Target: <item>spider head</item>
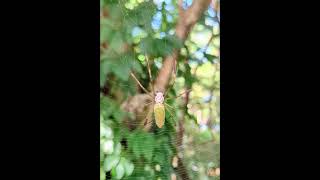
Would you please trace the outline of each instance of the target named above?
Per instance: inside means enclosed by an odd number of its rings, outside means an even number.
[[[164,99],[164,94],[162,92],[158,91],[155,93],[155,102],[158,103],[163,103]]]

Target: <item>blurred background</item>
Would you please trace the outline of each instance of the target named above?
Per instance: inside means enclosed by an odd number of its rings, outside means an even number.
[[[100,7],[100,105],[100,179],[173,179],[220,179],[220,56],[220,36],[219,31],[220,17],[219,8],[220,1],[202,0],[100,0]],[[168,93],[168,97],[173,97],[191,88],[191,93],[185,93],[182,97],[169,99],[168,103],[172,108],[166,112],[166,118],[164,127],[160,129],[154,123],[154,119],[147,125],[140,121],[148,115],[148,107],[153,105],[144,102],[145,94],[130,75],[130,71],[134,73],[144,87],[151,91],[145,54],[149,56],[151,72],[153,79],[157,79],[165,61],[169,61],[171,57],[175,57],[177,75],[173,86]]]

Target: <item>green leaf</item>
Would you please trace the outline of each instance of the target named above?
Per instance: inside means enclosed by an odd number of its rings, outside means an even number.
[[[103,162],[105,157],[103,152],[100,146],[100,162]]]
[[[111,72],[112,66],[111,62],[109,61],[102,61],[100,64],[100,87],[103,87],[105,83],[107,75],[107,74]]]
[[[138,141],[135,139],[131,140],[133,141],[132,146],[133,153],[137,159],[140,158],[141,151],[140,148],[139,141]]]
[[[214,60],[219,58],[216,56],[204,53],[204,55],[208,60],[209,62],[214,63]]]
[[[135,81],[130,79],[128,81],[121,83],[123,82],[118,82],[118,84],[116,85],[118,85],[120,90],[124,92],[123,93],[127,95],[128,93],[132,95],[135,95],[137,91],[136,90],[136,85],[137,85]]]
[[[163,163],[165,159],[165,155],[159,151],[158,150],[155,154],[153,161],[157,163]]]
[[[114,150],[113,148],[114,144],[115,143],[111,140],[107,140],[103,142],[102,147],[103,152],[107,154],[112,154]]]
[[[124,163],[125,172],[126,176],[130,176],[132,173],[134,169],[134,165],[132,163],[127,160],[125,160]]]
[[[111,172],[113,172],[112,176],[113,175],[116,179],[121,179],[124,175],[125,174],[125,170],[122,162],[121,162],[115,167],[117,168],[112,168],[116,170]]]
[[[101,9],[104,5],[104,0],[100,0],[100,7]]]
[[[167,35],[164,39],[169,42],[169,43],[173,45],[174,48],[179,49],[183,47],[183,41],[176,36],[174,35]]]
[[[151,160],[153,156],[153,152],[155,144],[155,140],[153,135],[148,133],[142,132],[133,132],[128,139],[129,148],[131,149],[135,157],[138,159],[142,156],[145,157],[146,160],[151,161]]]
[[[121,151],[121,145],[122,144],[118,143],[115,145],[114,154],[116,155],[120,155]]]
[[[133,154],[134,154],[136,158],[138,158],[142,155],[144,157],[149,161],[151,161],[153,155],[154,143],[155,141],[153,135],[149,134],[150,133],[137,132],[133,135],[131,135],[131,139],[133,147]]]
[[[141,40],[140,47],[143,53],[157,57],[160,56],[164,56],[168,55],[172,53],[174,49],[178,49],[184,46],[181,40],[175,36],[169,35],[168,34],[165,38],[161,39],[154,39],[150,37],[149,37],[144,38]]]
[[[110,44],[110,48],[114,50],[119,53],[120,51],[121,53],[122,47],[124,44],[124,42],[122,38],[123,35],[119,32],[115,32],[113,35],[113,37]]]
[[[121,109],[116,109],[113,114],[115,120],[120,121],[122,120],[124,116],[124,112],[121,111]]]
[[[120,79],[124,81],[127,81],[129,79],[130,67],[129,65],[124,62],[122,64],[119,59],[119,61],[113,66],[113,70],[112,70],[115,75]]]
[[[150,23],[152,19],[154,14],[155,14],[156,8],[155,4],[151,1],[147,2],[140,3],[138,7],[131,11],[129,11],[125,19],[123,20],[133,22],[137,25],[144,26],[150,26],[151,23]]]
[[[199,138],[201,142],[206,142],[212,140],[213,136],[212,138],[212,134],[209,130],[205,130],[207,131],[204,131],[199,134]]]
[[[103,25],[100,32],[100,43],[102,43],[106,41],[109,41],[111,39],[114,32],[113,30],[108,27],[110,26],[104,25]]]
[[[152,56],[157,56],[157,52],[155,48],[154,50],[153,43],[153,42],[152,38],[146,37],[148,38],[143,38],[140,43],[139,46],[142,51],[143,54],[154,55]]]
[[[109,15],[110,15],[110,17],[113,21],[118,23],[121,22],[123,15],[122,13],[123,9],[121,9],[121,5],[119,2],[116,4],[111,4],[107,6]]]
[[[118,0],[104,0],[106,4],[117,4],[118,2]]]
[[[157,50],[157,56],[165,56],[171,54],[173,52],[174,48],[173,44],[166,38],[160,40],[158,39],[156,39],[153,44],[153,48]]]
[[[197,79],[196,79],[194,75],[191,74],[191,68],[189,64],[185,64],[184,68],[185,67],[184,77],[186,81],[185,82],[186,87],[189,89],[191,88],[193,83],[196,82]]]
[[[135,137],[135,132],[132,132],[128,137],[127,139],[128,143],[128,149],[131,150],[134,156],[137,157],[140,155],[138,154],[137,154],[135,145],[136,147],[135,142],[136,144]]]
[[[104,164],[104,170],[107,172],[111,170],[111,169],[117,165],[120,159],[120,157],[116,155],[110,155],[105,159]]]
[[[116,168],[112,168],[111,173],[112,177],[116,177]]]
[[[140,63],[137,62],[139,61],[133,60],[131,64],[133,70],[141,74],[142,72],[143,74],[143,70]]]
[[[101,111],[104,113],[102,114],[104,119],[108,119],[110,117],[117,107],[116,106],[116,102],[110,98],[106,96],[105,96],[101,98],[100,99],[100,111]]]
[[[101,169],[100,167],[100,180],[105,180],[106,179],[105,172],[102,167]]]
[[[137,138],[139,142],[139,148],[145,158],[150,162],[153,156],[154,145],[155,140],[153,136],[153,135],[146,133],[141,133],[139,136],[139,138]]]

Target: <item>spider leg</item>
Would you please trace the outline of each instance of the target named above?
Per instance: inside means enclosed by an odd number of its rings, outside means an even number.
[[[192,91],[192,89],[188,89],[190,90],[187,90],[177,96],[174,97],[166,98],[166,100],[171,99],[175,99],[181,97],[183,95]]]
[[[152,118],[153,112],[153,107],[149,107],[149,110],[144,120],[143,121],[143,126],[144,128],[148,128],[148,127],[153,121],[152,122],[153,116]]]
[[[142,85],[136,77],[131,71],[130,74],[137,83],[145,93],[146,93],[151,97],[153,98],[154,97],[150,95],[150,91],[149,93]]]
[[[172,106],[165,102],[165,104],[164,102],[165,106],[170,107],[173,111],[174,109]]]
[[[149,85],[151,88],[153,95],[154,97],[155,93],[153,85],[154,84],[153,81],[151,72],[149,60],[147,55],[145,55],[147,63],[147,67],[149,76]]]
[[[146,118],[143,124],[144,127],[152,123],[154,121],[150,120],[149,120]]]
[[[150,102],[149,102],[143,105],[146,106],[147,106],[153,103],[152,101]]]

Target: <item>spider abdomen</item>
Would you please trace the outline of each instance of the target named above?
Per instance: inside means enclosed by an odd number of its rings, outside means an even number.
[[[156,103],[154,106],[154,113],[156,124],[159,128],[162,128],[163,124],[164,126],[165,116],[165,108],[163,104],[161,103]]]

